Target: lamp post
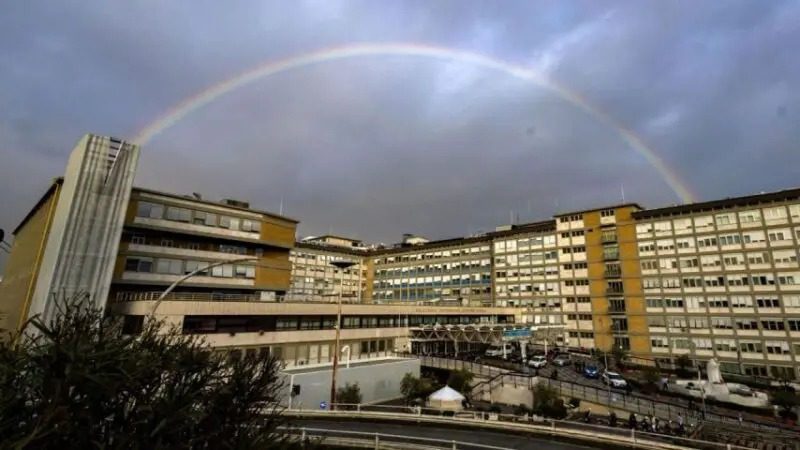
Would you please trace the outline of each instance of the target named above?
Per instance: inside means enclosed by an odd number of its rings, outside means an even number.
[[[330,401],[330,409],[334,411],[336,400],[336,379],[338,364],[340,340],[341,318],[342,292],[343,291],[344,271],[345,269],[355,265],[355,261],[345,260],[336,260],[331,262],[331,264],[340,269],[340,289],[337,304],[337,318],[335,324],[335,345],[333,355],[332,374],[331,378]],[[348,353],[348,360],[349,358],[349,351]]]

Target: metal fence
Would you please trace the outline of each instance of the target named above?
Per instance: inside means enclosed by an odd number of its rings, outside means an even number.
[[[709,406],[704,413],[698,404],[693,410],[679,403],[655,399],[637,394],[632,394],[622,391],[563,380],[554,380],[549,378],[515,372],[510,369],[491,366],[468,361],[437,357],[416,355],[407,355],[419,358],[423,366],[452,370],[465,369],[478,376],[489,378],[488,382],[476,384],[473,395],[479,395],[506,385],[531,388],[540,382],[557,389],[563,397],[573,397],[598,404],[610,406],[615,409],[647,416],[651,415],[666,420],[678,420],[679,414],[687,423],[700,421],[733,424],[757,430],[767,430],[777,432],[785,431],[797,436],[796,431],[775,423],[746,420],[739,421],[738,415],[732,412],[727,414],[717,407]]]
[[[540,435],[589,440],[599,442],[632,444],[644,448],[663,448],[674,445],[704,450],[736,450],[750,448],[726,443],[705,441],[672,434],[662,434],[621,427],[610,427],[596,424],[549,419],[541,417],[481,412],[467,412],[449,413],[441,410],[428,408],[381,405],[333,404],[329,410],[311,411],[287,411],[288,414],[308,418],[333,417],[357,420],[387,420],[391,419],[416,423],[425,423],[482,428],[486,430],[517,431],[527,431]],[[452,446],[454,441],[414,437],[411,433],[401,436],[385,435],[374,433],[348,432],[372,436],[378,435],[379,441],[384,437],[388,439],[420,441],[428,439],[430,443],[442,444],[447,444],[446,448],[468,448],[476,445],[466,442],[455,442],[456,447]],[[349,433],[339,430],[327,430],[339,435]],[[295,434],[303,432],[304,428],[300,427],[293,430]],[[312,429],[304,429],[307,434]],[[488,446],[486,448],[500,448]]]

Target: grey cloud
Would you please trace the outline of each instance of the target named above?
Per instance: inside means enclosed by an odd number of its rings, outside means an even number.
[[[127,137],[185,97],[263,62],[325,47],[360,42],[420,42],[471,50],[523,64],[548,64],[542,68],[641,136],[704,199],[796,186],[800,138],[800,63],[795,54],[800,37],[800,6],[795,2],[560,2],[426,1],[392,2],[193,2],[184,4],[81,2],[60,5],[35,0],[0,5],[0,204],[4,205],[0,228],[12,229],[45,188],[49,179],[62,173],[70,146],[86,131]],[[282,198],[286,213],[301,220],[301,234],[333,231],[372,241],[393,242],[405,231],[443,238],[489,229],[508,221],[511,210],[523,220],[547,219],[553,212],[617,202],[623,184],[628,198],[653,207],[678,201],[658,174],[611,129],[549,91],[493,71],[418,58],[374,57],[320,64],[274,76],[229,94],[187,117],[144,147],[137,184],[177,192],[200,192],[211,198],[242,197],[262,208],[277,210]]]

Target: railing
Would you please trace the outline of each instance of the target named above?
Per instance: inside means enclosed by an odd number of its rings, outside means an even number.
[[[228,302],[251,302],[268,303],[273,302],[298,304],[334,304],[338,303],[338,297],[334,296],[320,300],[308,300],[294,299],[284,296],[278,296],[271,298],[262,298],[258,295],[217,293],[211,292],[171,292],[163,300],[168,301]],[[342,297],[342,304],[406,306],[468,307],[494,308],[495,306],[480,302],[470,302],[466,304],[455,300],[423,301],[382,300],[374,299],[359,299],[355,297]],[[147,292],[117,292],[113,300],[117,302],[152,301],[156,301],[161,295],[163,291],[151,291]]]
[[[480,390],[481,394],[487,389],[505,385],[531,387],[539,382],[557,389],[563,397],[574,397],[593,403],[610,406],[615,409],[646,416],[652,415],[661,419],[676,421],[679,415],[688,421],[713,422],[731,424],[756,430],[792,433],[793,436],[798,437],[796,430],[788,430],[775,423],[760,422],[746,419],[740,422],[737,414],[734,410],[727,413],[720,408],[708,408],[704,414],[698,407],[692,409],[678,403],[655,399],[646,396],[631,394],[606,387],[598,387],[585,384],[537,376],[533,374],[520,373],[515,370],[517,365],[508,363],[506,368],[499,368],[467,361],[436,357],[415,355],[421,360],[421,365],[451,370],[466,369],[478,376],[493,378],[500,374],[493,382],[480,386],[488,386]]]
[[[330,445],[346,447],[371,445],[374,449],[380,449],[381,446],[394,448],[397,443],[402,449],[428,448],[448,448],[455,450],[462,448],[474,448],[496,450],[513,450],[509,448],[469,442],[450,440],[381,433],[377,433],[303,427],[299,429],[289,429],[288,432],[304,443],[310,440],[321,440]]]
[[[726,443],[714,442],[688,438],[676,434],[654,433],[633,428],[613,427],[589,423],[558,420],[532,415],[520,415],[480,412],[450,412],[432,408],[377,405],[345,404],[334,404],[331,409],[321,410],[286,410],[284,414],[301,418],[313,419],[333,417],[356,420],[362,423],[371,419],[382,421],[388,420],[406,422],[414,424],[424,423],[468,428],[472,432],[479,436],[479,429],[521,432],[614,445],[631,446],[641,448],[664,449],[689,448],[706,450],[729,449],[744,449],[749,448]],[[380,445],[381,440],[403,439],[441,444],[446,443],[448,448],[470,448],[473,443],[412,436],[416,426],[402,436],[378,433],[370,433],[345,430],[316,429],[303,427],[292,429],[292,433],[304,440],[313,436],[325,438],[331,435],[354,435],[369,436]],[[483,448],[504,448],[488,446]],[[509,435],[508,439],[514,439]]]

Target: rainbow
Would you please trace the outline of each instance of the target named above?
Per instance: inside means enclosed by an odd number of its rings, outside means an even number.
[[[138,132],[133,140],[141,145],[173,126],[193,112],[211,103],[220,97],[256,81],[283,72],[316,64],[352,58],[375,56],[401,56],[420,57],[471,64],[488,69],[495,70],[548,89],[604,124],[617,131],[622,139],[654,168],[679,198],[685,203],[694,202],[695,197],[687,185],[674,170],[670,169],[660,156],[630,129],[577,93],[556,82],[545,75],[529,68],[475,52],[421,44],[397,43],[370,43],[327,48],[275,61],[269,61],[212,86],[182,101],[161,115]]]

